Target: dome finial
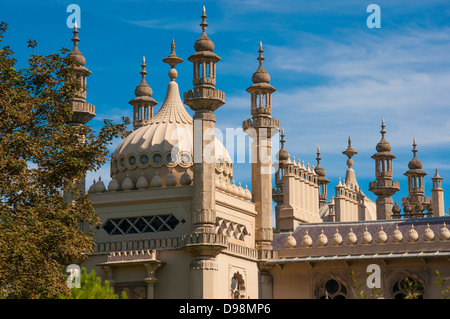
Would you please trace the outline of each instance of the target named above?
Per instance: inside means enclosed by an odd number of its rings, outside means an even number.
[[[146,68],[145,70],[146,66],[145,61],[145,56],[143,56],[142,63],[141,65],[142,69],[140,73],[142,77],[142,80],[144,80],[147,73]]]
[[[384,117],[382,120],[382,124],[381,126],[382,130],[379,132],[383,135],[382,136],[383,139],[386,132],[385,127]]]
[[[201,16],[202,20],[202,23],[199,25],[202,27],[203,33],[206,33],[206,27],[209,25],[206,23],[206,19],[207,17],[205,11],[205,7],[203,4],[203,11]]]
[[[414,158],[416,158],[416,153],[418,152],[417,148],[416,139],[414,136],[413,141],[413,149],[412,151],[414,155]]]
[[[258,49],[259,55],[259,57],[257,58],[260,64],[260,67],[265,59],[263,56],[264,49],[263,51],[262,47],[262,43],[260,40],[259,47],[259,51]]]
[[[171,81],[175,81],[176,78],[178,74],[175,68],[176,65],[183,62],[183,59],[180,58],[176,55],[175,50],[175,43],[173,38],[172,40],[171,47],[171,51],[170,55],[166,58],[165,57],[162,61],[169,64],[171,66],[171,70],[169,72],[169,76],[171,79]]]

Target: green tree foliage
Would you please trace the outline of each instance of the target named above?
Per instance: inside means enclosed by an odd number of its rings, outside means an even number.
[[[96,276],[94,269],[88,275],[86,270],[83,266],[81,269],[80,284],[80,288],[75,287],[71,289],[70,295],[66,296],[64,295],[58,296],[62,299],[123,299],[127,299],[127,296],[125,292],[121,292],[120,296],[113,292],[113,288],[109,286],[109,282],[107,280],[102,284],[101,278]]]
[[[88,126],[67,126],[73,114],[69,101],[81,87],[71,74],[72,59],[65,54],[69,51],[63,48],[59,54],[43,55],[36,54],[37,42],[30,40],[27,45],[34,50],[28,61],[29,66],[17,70],[13,50],[8,46],[0,47],[0,291],[9,298],[53,298],[57,295],[70,293],[66,284],[65,265],[79,262],[94,248],[91,234],[83,232],[79,226],[81,222],[95,227],[99,222],[92,205],[85,194],[74,186],[81,182],[88,171],[95,171],[105,163],[109,154],[108,145],[116,137],[125,135],[129,121],[125,117],[122,124],[114,124],[106,120],[98,133]],[[7,23],[0,23],[0,42],[2,42],[7,28]],[[72,192],[73,200],[68,203],[64,200],[63,191]],[[85,136],[84,141],[80,143],[80,136]]]

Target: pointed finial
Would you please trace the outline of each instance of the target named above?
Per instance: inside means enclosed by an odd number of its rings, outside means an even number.
[[[414,155],[414,158],[416,158],[416,153],[418,152],[417,148],[416,139],[414,136],[413,141],[413,149],[412,151]]]
[[[205,6],[203,6],[203,12],[201,17],[202,19],[202,23],[199,25],[202,27],[203,33],[206,33],[206,27],[209,25],[206,23],[206,19],[207,17],[205,11]]]
[[[183,62],[183,59],[180,58],[176,55],[175,50],[175,43],[173,38],[172,40],[171,47],[171,51],[170,55],[166,58],[165,57],[162,61],[169,64],[171,66],[171,70],[169,72],[169,76],[171,79],[171,81],[175,81],[176,78],[178,74],[175,68],[176,65]]]
[[[320,165],[320,159],[321,161],[320,153],[320,149],[318,145],[317,148],[317,154],[316,152],[317,156],[316,158],[318,165]]]
[[[385,127],[384,117],[382,120],[382,126],[381,124],[382,130],[379,132],[383,135],[382,136],[383,139],[386,132]]]
[[[259,61],[260,65],[260,67],[265,59],[263,56],[264,49],[263,51],[262,47],[262,43],[260,40],[259,47],[259,51],[258,49],[259,55],[257,59]]]
[[[145,56],[143,56],[142,63],[141,65],[142,69],[140,73],[142,77],[142,80],[144,80],[147,73],[146,68],[145,60]]]
[[[74,28],[73,32],[74,36],[73,36],[72,40],[74,44],[74,48],[77,47],[78,43],[80,40],[77,34],[80,32],[77,29],[77,25],[76,20],[74,24]]]

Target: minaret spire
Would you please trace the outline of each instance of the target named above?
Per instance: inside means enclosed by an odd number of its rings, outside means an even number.
[[[252,200],[255,204],[255,208],[258,213],[255,221],[256,232],[255,237],[257,250],[272,250],[271,242],[273,238],[272,219],[272,177],[271,154],[272,150],[271,143],[271,137],[280,131],[280,121],[272,117],[272,93],[277,90],[270,84],[270,76],[264,69],[262,64],[264,60],[262,45],[261,41],[259,45],[258,68],[252,77],[253,85],[246,89],[251,95],[251,113],[252,117],[243,122],[243,129],[252,139],[252,149],[257,151],[252,153]],[[289,157],[283,146],[279,153],[279,161],[283,163],[280,159],[284,159]],[[284,132],[282,132],[282,140],[284,140]]]
[[[133,128],[136,129],[143,126],[147,125],[153,116],[153,107],[158,103],[151,97],[153,93],[152,89],[148,84],[145,79],[147,74],[145,56],[143,56],[142,60],[141,69],[140,73],[142,78],[140,84],[136,88],[134,93],[136,97],[129,101],[129,104],[133,105]]]
[[[397,157],[389,151],[391,151],[391,146],[385,138],[386,131],[384,118],[383,117],[380,132],[382,136],[381,140],[376,146],[377,153],[372,156],[375,161],[375,170],[376,180],[369,183],[369,191],[373,192],[377,197],[376,203],[377,207],[377,219],[379,220],[396,218],[398,214],[393,211],[394,203],[392,197],[396,192],[400,190],[399,186],[399,182],[392,179],[393,175],[393,160]]]

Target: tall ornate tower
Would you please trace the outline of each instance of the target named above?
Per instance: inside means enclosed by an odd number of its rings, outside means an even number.
[[[136,129],[142,126],[147,125],[153,116],[153,107],[158,103],[151,97],[153,93],[151,87],[147,83],[145,79],[146,74],[147,74],[146,70],[145,57],[143,57],[142,66],[141,64],[142,69],[140,73],[142,77],[140,84],[136,87],[135,92],[136,97],[131,100],[129,104],[133,105],[133,128]]]
[[[70,101],[73,112],[72,119],[66,124],[73,126],[81,126],[86,124],[90,120],[95,117],[95,106],[86,102],[87,90],[87,78],[92,72],[85,67],[86,60],[85,58],[78,48],[78,42],[79,42],[77,26],[75,21],[73,33],[74,35],[72,39],[74,46],[72,50],[68,55],[72,60],[73,64],[70,67],[72,76],[76,77],[80,85],[80,89],[76,92],[75,96]],[[85,178],[77,184],[78,188],[85,192],[86,188],[85,183]],[[64,192],[64,198],[69,203],[72,199],[72,194],[68,192]],[[79,143],[85,143],[85,136],[79,135]]]
[[[317,163],[316,167],[314,169],[315,173],[319,176],[318,179],[318,183],[320,188],[319,197],[319,209],[325,205],[327,201],[327,185],[330,181],[325,177],[326,173],[325,169],[321,166],[320,162],[321,160],[319,147],[317,147],[317,158],[316,156]]]
[[[262,44],[260,43],[258,60],[260,65],[252,77],[253,85],[246,89],[251,95],[251,112],[252,118],[248,119],[243,122],[243,129],[252,139],[252,200],[255,204],[255,208],[258,213],[256,219],[256,247],[260,250],[272,250],[271,242],[273,238],[272,219],[272,187],[271,138],[273,134],[278,132],[280,127],[280,122],[272,117],[272,99],[271,94],[276,90],[273,86],[269,84],[270,76],[265,70],[263,66],[263,54]]]
[[[433,216],[438,217],[444,216],[445,214],[444,199],[444,191],[442,187],[442,177],[439,176],[437,168],[436,171],[435,175],[432,179],[433,184],[432,195],[432,206]]]
[[[193,180],[194,186],[193,221],[196,232],[214,233],[215,220],[215,174],[214,176],[215,165],[214,140],[215,118],[214,111],[225,103],[225,94],[215,88],[216,78],[216,63],[221,59],[213,52],[214,48],[214,42],[207,36],[206,31],[207,24],[206,19],[205,9],[203,6],[202,22],[200,25],[203,31],[200,37],[195,43],[194,48],[196,52],[187,59],[193,63],[193,80],[194,88],[184,93],[184,103],[196,112],[193,117],[194,121],[194,173]]]
[[[78,37],[78,33],[76,21],[73,32],[74,35],[72,39],[74,46],[73,50],[67,55],[71,58],[75,65],[71,66],[73,75],[77,78],[79,82],[81,87],[79,91],[77,92],[75,97],[71,101],[72,109],[74,113],[72,119],[68,124],[73,125],[84,125],[95,116],[95,106],[86,102],[87,90],[86,91],[87,83],[87,78],[92,72],[85,67],[86,60],[82,53],[78,50],[78,43],[80,40]]]
[[[384,119],[382,120],[381,131],[382,137],[380,141],[376,146],[377,153],[372,156],[375,161],[375,170],[376,180],[369,183],[369,190],[377,196],[376,205],[377,209],[377,220],[386,219],[392,219],[392,209],[394,204],[392,197],[396,192],[400,190],[399,183],[398,181],[392,180],[393,174],[393,159],[397,157],[391,153],[391,146],[385,138],[386,133]]]
[[[191,298],[215,298],[214,282],[217,282],[218,265],[215,258],[220,251],[226,248],[225,239],[222,235],[215,232],[216,213],[215,208],[215,118],[214,111],[225,103],[225,94],[215,88],[216,78],[216,63],[221,59],[213,52],[214,44],[206,33],[206,19],[205,8],[203,7],[202,21],[201,25],[203,32],[194,45],[195,53],[187,59],[193,63],[193,80],[194,88],[184,93],[184,103],[195,111],[193,129],[193,190],[192,219],[193,233],[186,237],[186,248],[194,257],[190,264],[191,274]]]
[[[402,205],[404,208],[405,213],[405,217],[424,217],[424,211],[431,208],[431,198],[425,196],[425,186],[424,177],[428,174],[422,170],[423,165],[421,161],[417,158],[417,147],[416,140],[414,137],[413,142],[413,149],[412,151],[414,155],[412,160],[409,162],[408,166],[409,170],[403,174],[408,177],[408,188],[409,196],[402,199]]]

